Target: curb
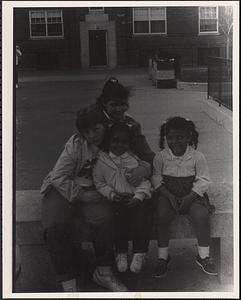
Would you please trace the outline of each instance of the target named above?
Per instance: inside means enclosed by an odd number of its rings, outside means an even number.
[[[232,111],[223,106],[219,106],[218,102],[217,102],[210,98],[211,99],[204,99],[202,103],[202,107],[204,112],[212,119],[218,124],[220,125],[226,130],[231,133],[233,132],[233,115]]]

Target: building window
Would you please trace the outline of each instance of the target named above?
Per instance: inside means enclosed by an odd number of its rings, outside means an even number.
[[[165,34],[166,32],[166,8],[164,7],[156,7],[146,8],[142,7],[144,8],[133,8],[133,33],[136,34]]]
[[[30,11],[29,13],[30,27],[30,37],[33,38],[47,38],[62,37],[64,36],[63,25],[63,20],[62,11],[60,10],[37,10],[35,11]]]
[[[210,56],[219,57],[220,53],[220,48],[216,47],[212,47],[214,48],[198,48],[198,66],[207,66],[208,64],[208,57]]]
[[[199,33],[218,33],[218,7],[199,7]]]

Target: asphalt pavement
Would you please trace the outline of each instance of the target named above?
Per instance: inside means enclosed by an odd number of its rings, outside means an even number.
[[[116,70],[83,70],[51,72],[20,71],[19,87],[16,91],[15,113],[16,117],[16,190],[38,190],[46,174],[51,170],[66,141],[75,131],[75,114],[78,109],[94,102],[100,91],[106,79],[110,76],[116,76],[121,83],[132,87],[132,94],[129,113],[142,124],[142,130],[154,152],[158,150],[159,130],[161,123],[168,117],[178,115],[193,120],[200,135],[198,149],[203,152],[207,159],[209,166],[211,179],[215,184],[224,182],[232,184],[232,134],[227,131],[210,118],[202,109],[204,101],[208,101],[206,92],[196,90],[156,89],[148,78],[148,69],[127,69],[121,68]],[[157,250],[156,242],[152,240],[145,269],[141,275],[137,277],[127,273],[123,279],[132,291],[153,292],[227,292],[232,290],[232,285],[221,285],[215,276],[209,276],[203,273],[195,263],[196,251],[196,240],[172,240],[170,249],[173,259],[173,263],[170,271],[164,279],[154,279],[152,275],[155,266]],[[16,287],[18,292],[49,292],[59,288],[54,279],[54,272],[51,268],[45,245],[22,245],[22,250],[25,254],[23,258],[23,270]],[[80,285],[80,291],[103,291],[89,281]]]

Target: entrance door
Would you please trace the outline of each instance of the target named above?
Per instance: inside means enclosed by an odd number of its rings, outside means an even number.
[[[89,52],[90,62],[90,66],[102,66],[107,65],[107,52],[106,54],[107,31],[105,30],[89,30]]]

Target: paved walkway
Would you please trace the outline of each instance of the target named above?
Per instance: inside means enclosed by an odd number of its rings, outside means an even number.
[[[188,118],[194,121],[200,135],[198,148],[204,153],[208,160],[212,180],[215,182],[232,182],[232,134],[223,129],[220,125],[216,124],[203,110],[203,105],[207,97],[206,92],[191,91],[172,89],[158,89],[152,86],[151,82],[148,78],[147,70],[140,68],[128,69],[121,68],[113,70],[106,69],[63,71],[47,71],[38,72],[24,71],[20,72],[20,83],[28,84],[35,84],[39,83],[41,88],[41,93],[44,93],[44,82],[59,82],[59,86],[63,80],[65,82],[78,81],[84,86],[85,82],[89,89],[95,90],[93,95],[98,96],[105,80],[111,76],[116,76],[123,85],[131,86],[133,95],[130,101],[131,102],[129,113],[133,115],[142,125],[143,131],[147,138],[153,150],[158,150],[159,128],[162,122],[167,118],[171,116],[178,115]],[[74,104],[65,101],[65,103],[58,103],[61,107],[62,111],[68,111],[68,107]],[[56,84],[56,93],[59,87]],[[53,87],[50,93],[54,93]],[[37,87],[35,85],[35,94]],[[56,102],[51,105],[57,105]],[[78,99],[78,95],[74,98]],[[90,84],[91,80],[94,83]]]
[[[130,112],[142,125],[143,132],[146,136],[153,150],[158,151],[159,129],[162,122],[170,116],[179,115],[194,120],[200,135],[198,149],[204,153],[208,161],[211,178],[214,183],[227,183],[232,184],[232,135],[208,117],[202,108],[206,98],[206,93],[195,91],[184,91],[173,89],[156,89],[148,79],[147,70],[141,69],[120,69],[116,70],[97,70],[65,72],[48,72],[38,73],[20,72],[20,83],[26,91],[33,83],[43,91],[45,82],[55,82],[60,85],[62,81],[78,81],[82,83],[92,81],[92,87],[98,95],[104,81],[110,76],[116,76],[123,85],[132,86],[132,94]],[[194,263],[196,252],[196,240],[172,240],[170,251],[173,257],[173,263],[171,271],[165,279],[153,279],[152,274],[156,259],[156,243],[152,241],[148,257],[147,266],[143,275],[137,278],[130,275],[125,276],[124,280],[133,291],[164,292],[224,292],[232,290],[232,286],[223,286],[218,283],[216,277],[205,276]],[[49,263],[46,246],[42,245],[35,246],[26,244],[20,247],[23,254],[23,272],[16,287],[19,292],[46,292],[57,289],[57,285],[54,279],[54,273]],[[81,290],[102,291],[98,287],[89,282],[85,286],[81,286]],[[68,108],[69,102],[59,104],[63,110]],[[19,93],[23,97],[24,92],[20,86]],[[45,112],[49,107],[41,107]]]

